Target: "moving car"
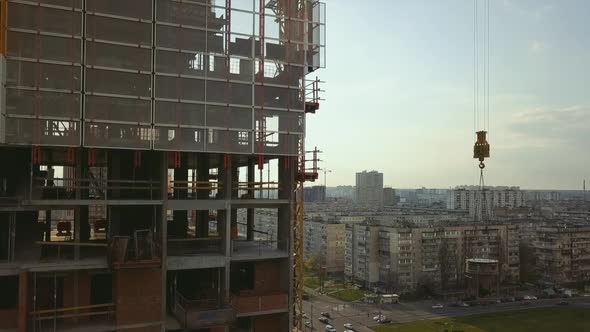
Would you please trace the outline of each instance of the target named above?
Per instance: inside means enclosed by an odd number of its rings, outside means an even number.
[[[445,307],[441,304],[435,304],[434,306],[433,304],[431,308],[434,309],[441,309]]]
[[[376,315],[378,316],[374,316],[373,319],[374,320],[378,322],[381,320],[385,319],[386,317],[383,315]]]
[[[569,302],[565,301],[562,301],[558,302],[558,305],[569,305]]]

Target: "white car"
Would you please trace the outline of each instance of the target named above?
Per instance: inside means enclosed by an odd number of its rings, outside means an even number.
[[[353,325],[350,323],[346,323],[342,325],[344,326],[344,328],[348,330],[353,330]]]
[[[350,330],[346,329],[348,330],[344,330],[344,332],[356,332],[354,330]]]
[[[383,315],[376,315],[378,316],[374,316],[373,319],[373,320],[377,321],[384,320],[386,317]]]
[[[305,324],[306,327],[312,327],[312,325],[311,321],[306,321]]]
[[[332,325],[326,325],[325,327],[325,331],[330,332],[336,332],[335,326],[334,328]]]
[[[433,304],[431,308],[434,309],[441,309],[445,307],[441,304],[435,304],[434,306]]]

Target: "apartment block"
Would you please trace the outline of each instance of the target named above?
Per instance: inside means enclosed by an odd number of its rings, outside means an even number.
[[[501,266],[501,281],[506,282],[518,282],[520,264],[517,227],[510,225],[489,225],[483,226],[471,225],[421,228],[353,225],[357,227],[347,227],[347,238],[345,254],[345,262],[352,262],[347,274],[361,284],[381,285],[393,291],[406,291],[415,289],[420,284],[429,284],[442,289],[460,289],[465,287],[465,272],[466,260],[472,258],[499,259]],[[366,266],[378,266],[377,275],[372,275],[370,270],[362,270]],[[356,263],[366,256],[370,263],[360,264]],[[379,251],[376,256],[371,251],[365,256],[366,248]],[[363,271],[356,275],[355,271]]]
[[[356,282],[367,287],[372,286],[379,282],[378,238],[380,226],[373,226],[366,224],[346,224],[345,249],[344,253],[345,257],[345,276],[352,281]]]
[[[345,266],[344,261],[345,239],[345,225],[337,222],[306,220],[304,227],[304,249],[305,257],[308,258],[315,256],[321,260],[320,263],[325,268],[325,272],[332,275],[343,274]]]
[[[457,210],[468,211],[471,216],[475,216],[477,211],[482,211],[483,215],[491,218],[494,214],[494,208],[521,208],[526,206],[526,194],[517,187],[487,187],[482,190],[476,187],[471,186],[469,187],[459,187],[449,191],[447,203],[447,208],[451,210]]]
[[[318,110],[318,79],[309,80],[306,75],[324,66],[325,4],[308,0],[287,1],[63,0],[0,1],[0,240],[0,331],[289,331],[293,325],[293,215],[296,183],[307,175],[303,161],[306,115]],[[246,214],[244,232],[238,232],[238,212]],[[264,228],[255,222],[256,214],[265,216]]]
[[[533,243],[537,260],[537,270],[543,280],[549,282],[559,285],[570,283],[590,282],[590,227],[585,225],[565,224],[555,224],[553,225],[543,225],[535,228],[535,239]]]
[[[363,171],[356,174],[355,198],[355,202],[360,205],[376,208],[379,208],[383,206],[383,174],[376,171]]]

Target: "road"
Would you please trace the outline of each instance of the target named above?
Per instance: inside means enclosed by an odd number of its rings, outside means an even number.
[[[520,302],[504,303],[488,305],[483,305],[465,308],[446,305],[443,309],[431,309],[431,305],[436,302],[430,301],[382,305],[381,312],[394,322],[405,322],[419,320],[454,317],[505,311],[556,306],[562,299],[541,299],[533,301],[528,305],[524,305]],[[373,331],[367,327],[378,324],[371,318],[379,313],[379,309],[377,305],[360,304],[343,302],[324,295],[315,295],[308,301],[304,301],[304,309],[308,317],[306,321],[313,322],[314,331],[324,331],[325,325],[318,320],[321,312],[329,312],[332,317],[331,324],[339,331],[344,331],[343,323],[349,323],[353,324],[355,331],[364,332]],[[570,305],[590,307],[590,297],[579,297],[567,299]]]

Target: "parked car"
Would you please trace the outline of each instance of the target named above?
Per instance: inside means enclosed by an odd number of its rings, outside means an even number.
[[[386,319],[379,320],[379,323],[384,324],[391,323],[392,321],[392,320],[388,318],[384,318]]]
[[[312,326],[312,325],[311,321],[306,321],[305,324],[305,326],[311,328]]]
[[[463,302],[458,305],[461,307],[470,307],[470,305],[468,303],[464,302]]]
[[[326,324],[330,323],[329,322],[329,319],[325,317],[319,317],[318,320],[323,323]]]
[[[346,323],[342,325],[344,326],[344,328],[349,330],[353,330],[353,325],[350,323]]]
[[[435,309],[441,309],[445,307],[441,304],[435,304],[430,308]]]
[[[306,313],[303,313],[302,317],[307,319],[308,317]]]
[[[320,315],[324,317],[332,319],[330,318],[332,318],[329,312],[321,312]]]
[[[330,332],[336,332],[336,328],[334,326],[330,325],[326,325],[325,327],[325,331]]]

